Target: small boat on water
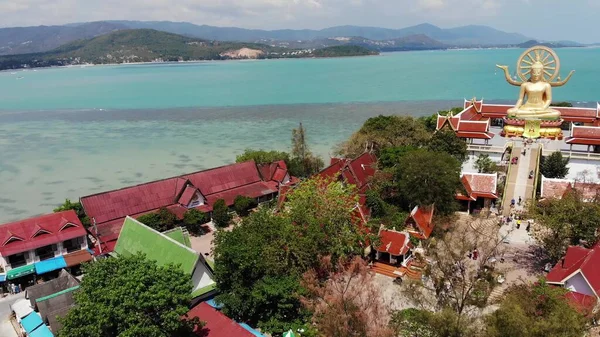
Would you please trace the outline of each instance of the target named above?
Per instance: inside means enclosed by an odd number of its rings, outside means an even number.
[[[25,78],[23,77],[17,77],[16,79],[18,80],[23,79]]]
[[[16,72],[11,72],[12,75],[16,74]]]

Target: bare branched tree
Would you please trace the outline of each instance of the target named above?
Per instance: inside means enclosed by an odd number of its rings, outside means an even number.
[[[303,304],[314,312],[313,321],[318,331],[320,336],[335,337],[394,337],[393,331],[388,328],[389,314],[378,288],[373,280],[374,275],[370,273],[365,262],[360,257],[356,257],[350,261],[341,262],[334,266],[329,258],[324,258],[320,270],[313,270],[306,273],[303,277],[303,284],[310,294],[302,299]]]

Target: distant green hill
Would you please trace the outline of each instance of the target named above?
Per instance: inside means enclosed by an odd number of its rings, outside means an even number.
[[[364,47],[353,45],[345,45],[343,46],[335,46],[317,49],[312,52],[312,57],[333,57],[356,56],[360,56],[377,55],[378,52],[368,49]]]
[[[80,40],[69,43],[48,52],[43,53],[0,56],[0,70],[28,67],[40,67],[85,64],[104,64],[121,63],[205,60],[221,60],[235,58],[270,58],[293,57],[314,57],[313,53],[318,51],[306,50],[297,50],[286,48],[274,47],[263,44],[244,42],[234,42],[208,41],[150,29],[134,29],[132,30],[121,30],[87,40]],[[377,53],[362,47],[329,50],[324,52],[330,57],[343,56],[370,55]]]

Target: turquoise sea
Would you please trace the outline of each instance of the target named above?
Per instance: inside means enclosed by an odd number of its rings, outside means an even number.
[[[334,145],[345,139],[368,118],[380,114],[400,114],[423,115],[462,104],[463,98],[482,97],[488,101],[513,102],[519,90],[507,84],[495,64],[506,64],[513,68],[521,49],[389,53],[372,57],[325,59],[302,59],[76,67],[0,72],[0,222],[18,219],[50,211],[65,198],[76,199],[81,196],[229,163],[245,148],[285,149],[289,148],[291,129],[301,122],[306,126],[313,151],[325,157],[332,153]],[[572,69],[578,71],[567,85],[554,91],[554,100],[569,100],[581,105],[593,106],[600,97],[600,63],[600,49],[559,49],[563,77]]]

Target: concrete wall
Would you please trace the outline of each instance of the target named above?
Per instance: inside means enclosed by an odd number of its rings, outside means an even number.
[[[578,272],[578,273],[565,282],[565,288],[569,290],[587,295],[595,296],[592,289],[591,289],[586,281],[580,272]]]
[[[201,261],[200,258],[197,263],[196,267],[192,276],[193,291],[204,287],[210,285],[214,283],[211,272],[207,268]]]
[[[498,153],[481,152],[481,153],[474,151],[470,153],[468,159],[463,163],[462,168],[462,172],[465,173],[478,173],[478,171],[475,167],[475,161],[476,161],[479,154],[483,153],[489,155],[490,159],[495,162],[498,163],[502,160],[501,159],[502,154]]]

